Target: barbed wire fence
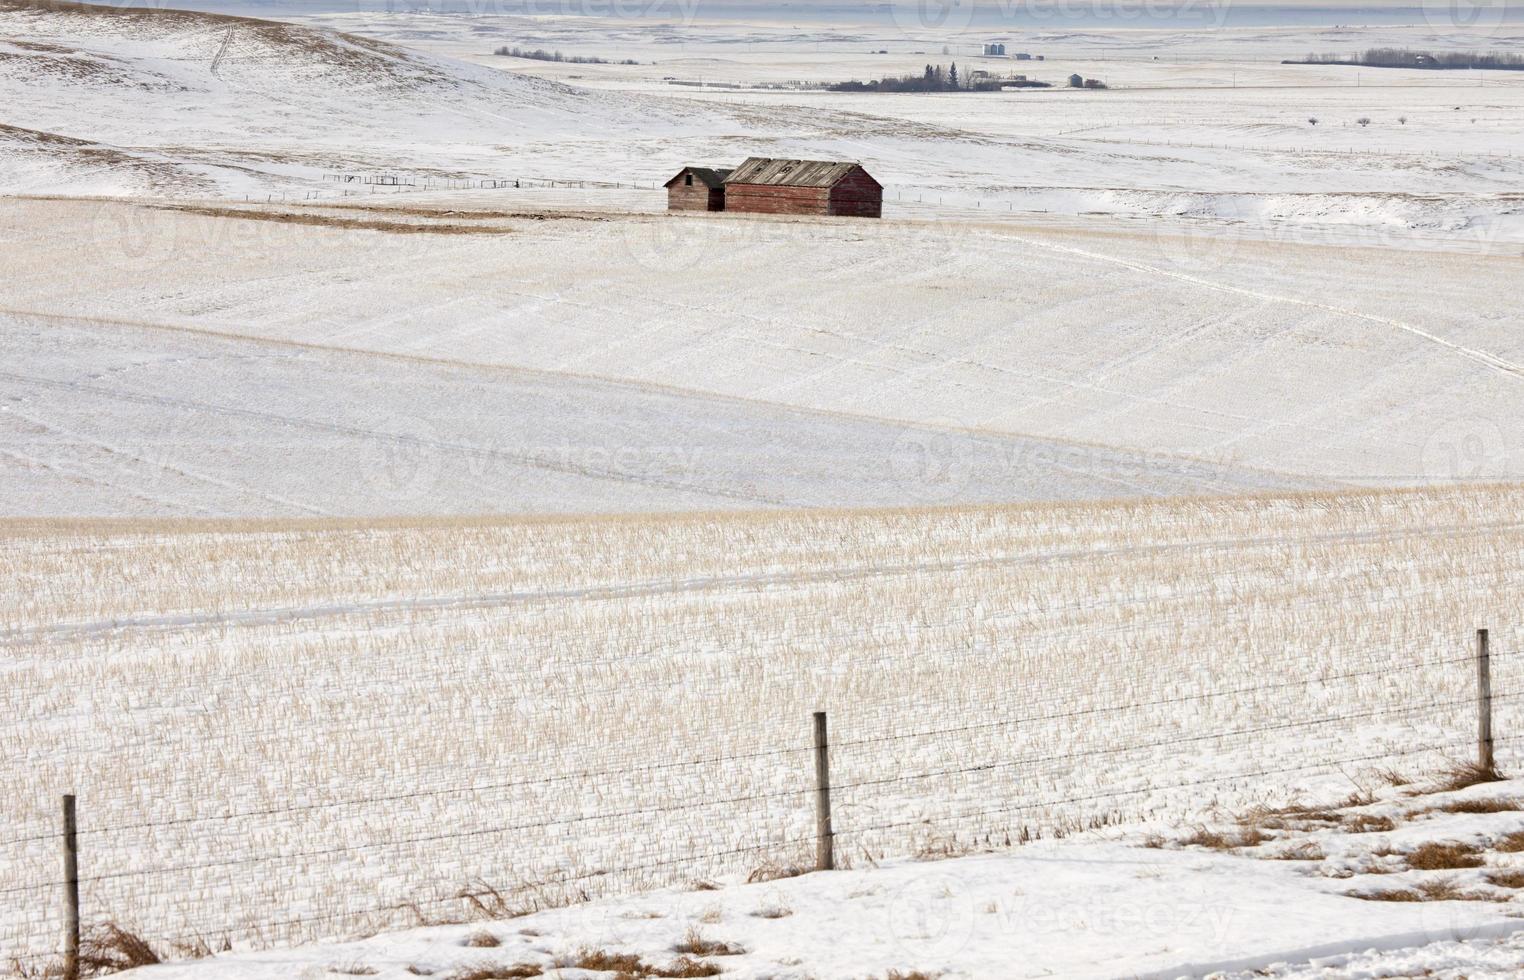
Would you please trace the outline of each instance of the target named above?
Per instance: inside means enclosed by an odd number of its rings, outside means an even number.
[[[389,928],[506,917],[595,898],[742,874],[760,880],[902,857],[951,856],[1179,813],[1198,813],[1284,789],[1286,777],[1339,773],[1353,782],[1349,767],[1470,764],[1493,770],[1498,748],[1524,739],[1524,732],[1495,735],[1494,716],[1524,697],[1524,676],[1494,691],[1494,665],[1511,666],[1524,652],[1494,650],[1484,629],[1470,655],[1379,665],[1291,680],[1072,708],[1057,698],[1028,700],[1010,715],[973,717],[963,724],[917,724],[913,711],[844,716],[832,738],[824,711],[800,722],[800,744],[721,754],[698,753],[643,763],[493,779],[115,823],[92,823],[88,801],[65,797],[59,824],[10,826],[0,840],[0,907],[7,948],[0,961],[20,976],[69,969],[77,962],[79,933],[107,923],[121,924],[169,955],[339,937]],[[555,785],[588,789],[591,803],[578,812],[550,812]],[[908,746],[930,747],[942,765],[907,766]],[[1465,696],[1414,698],[1439,676]],[[422,865],[441,871],[423,883],[397,868]],[[324,893],[313,882],[341,876],[345,888]],[[471,801],[466,813],[440,806],[446,798]],[[399,834],[395,828],[420,824],[431,829]]]

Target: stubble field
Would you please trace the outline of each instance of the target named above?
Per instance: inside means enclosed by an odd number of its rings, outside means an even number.
[[[1499,753],[1515,759],[1518,713],[1519,491],[1482,489],[1014,508],[644,519],[212,525],[19,522],[6,529],[1,742],[8,807],[0,858],[6,951],[30,957],[53,948],[57,796],[80,794],[85,908],[160,940],[197,936],[257,944],[471,915],[462,888],[498,912],[808,861],[812,846],[810,712],[829,711],[839,852],[852,864],[908,853],[954,853],[1143,818],[1166,825],[1302,790],[1343,797],[1382,769],[1433,770],[1469,753],[1474,729],[1473,630],[1493,628]]]

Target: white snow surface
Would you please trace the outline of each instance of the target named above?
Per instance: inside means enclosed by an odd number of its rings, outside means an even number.
[[[0,286],[0,331],[10,362],[0,406],[0,474],[12,514],[471,513],[1007,501],[1511,479],[1524,475],[1524,345],[1516,320],[1517,259],[1484,254],[1315,246],[1082,223],[783,220],[621,212],[577,192],[527,208],[492,191],[338,205],[17,200],[0,217],[15,258]],[[201,448],[232,437],[248,455],[206,454]],[[79,241],[92,243],[88,269],[77,262]],[[410,470],[438,475],[414,490]]]
[[[147,980],[250,979],[321,976],[364,967],[386,980],[428,973],[443,975],[491,964],[533,964],[548,977],[593,978],[611,974],[570,966],[584,950],[636,954],[645,962],[664,965],[694,935],[740,948],[732,955],[706,957],[734,978],[872,977],[896,970],[944,978],[1118,978],[1246,980],[1250,978],[1511,977],[1524,970],[1524,918],[1506,890],[1489,901],[1381,902],[1358,899],[1342,864],[1375,848],[1403,851],[1432,840],[1487,842],[1524,827],[1524,812],[1473,815],[1414,812],[1463,800],[1519,801],[1524,780],[1430,796],[1384,790],[1381,801],[1343,811],[1412,821],[1397,833],[1376,837],[1334,829],[1301,834],[1334,856],[1319,862],[1268,859],[1282,843],[1218,853],[1195,847],[1142,848],[1137,831],[1030,844],[1008,852],[929,861],[897,860],[866,868],[813,874],[754,884],[730,880],[714,890],[675,889],[530,914],[509,920],[404,930],[353,942],[230,955],[138,971]],[[1386,884],[1426,872],[1364,878]],[[1499,854],[1503,867],[1517,867],[1513,854]],[[1463,872],[1467,882],[1486,872]],[[484,949],[483,935],[499,943]]]

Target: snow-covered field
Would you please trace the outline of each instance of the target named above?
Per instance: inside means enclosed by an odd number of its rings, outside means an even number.
[[[1519,765],[1524,693],[1524,483],[1524,454],[1524,339],[1517,328],[1524,231],[1524,73],[1387,71],[1278,64],[1282,58],[1380,45],[1518,51],[1524,25],[1424,8],[1415,24],[1266,26],[1230,9],[1216,31],[1153,23],[1053,25],[1029,31],[765,16],[709,5],[665,19],[218,2],[218,13],[0,0],[0,906],[0,963],[34,973],[57,951],[57,796],[79,793],[85,919],[122,923],[171,956],[230,945],[236,952],[147,977],[385,975],[600,977],[592,951],[636,957],[626,974],[670,963],[690,931],[744,951],[704,958],[733,976],[1156,976],[1262,970],[1272,976],[1516,975],[1518,821],[1515,781],[1436,796],[1387,777],[1427,778],[1474,751],[1474,630],[1492,628],[1499,760]],[[667,215],[659,183],[684,162],[731,164],[750,154],[859,158],[888,185],[884,221]],[[957,59],[961,68],[1104,78],[1111,89],[876,97],[756,86],[876,77]],[[839,873],[789,877],[814,850],[809,716],[829,711]],[[1419,848],[1443,839],[1484,846],[1483,866],[1420,870]],[[639,63],[588,65],[494,57],[501,43]],[[984,39],[1045,56],[1020,63],[976,56]],[[1325,820],[1265,811],[1299,803],[1342,806]]]
[[[901,504],[906,502],[997,501],[1214,493],[1314,484],[1241,466],[993,432],[981,433],[806,409],[553,371],[443,362],[61,317],[0,316],[1,377],[15,396],[0,409],[0,484],[10,515],[109,514],[207,515],[598,512]]]
[[[297,524],[12,522],[0,569],[18,589],[4,607],[0,793],[8,802],[0,858],[6,948],[33,955],[54,948],[57,795],[80,793],[84,906],[159,941],[196,935],[243,945],[348,934],[466,913],[463,886],[500,913],[808,861],[813,848],[809,713],[830,712],[834,826],[842,861],[859,869],[909,854],[940,855],[1146,820],[1160,828],[1305,792],[1317,802],[1341,798],[1385,768],[1431,772],[1474,746],[1473,630],[1494,628],[1496,733],[1502,763],[1517,762],[1524,690],[1516,598],[1524,575],[1520,490],[1501,487],[1201,501],[715,517]]]
[[[1224,28],[1191,58],[1181,30],[1051,32],[1022,38],[1045,62],[970,60],[967,34],[945,38],[949,59],[1053,75],[1105,65],[1113,90],[881,97],[672,86],[668,76],[747,84],[907,70],[941,50],[920,34],[699,19],[682,28],[601,18],[293,9],[301,26],[193,13],[1,1],[0,17],[0,189],[54,196],[5,198],[0,314],[9,366],[0,422],[0,480],[11,514],[219,515],[573,512],[1038,500],[1519,478],[1524,467],[1517,302],[1521,73],[1376,72],[1275,64],[1278,57],[1378,43],[1509,49],[1515,28]],[[657,183],[682,161],[730,162],[752,152],[856,156],[888,184],[888,220],[870,223],[666,216]],[[574,65],[492,56],[498,43],[552,46],[640,65]],[[415,182],[396,189],[327,179],[381,174]],[[491,190],[438,190],[482,178],[535,184]]]
[[[950,858],[932,863],[899,860],[876,867],[701,890],[687,888],[530,914],[508,922],[417,928],[355,942],[244,954],[141,973],[145,979],[317,977],[360,968],[389,979],[421,975],[459,976],[496,967],[500,976],[603,977],[616,970],[582,969],[599,952],[669,969],[695,937],[731,950],[699,959],[734,978],[878,977],[891,970],[940,977],[1169,978],[1208,975],[1218,979],[1364,977],[1508,978],[1524,973],[1524,925],[1503,885],[1523,873],[1517,851],[1524,834],[1524,782],[1516,780],[1449,793],[1430,793],[1425,786],[1378,787],[1352,805],[1311,814],[1253,814],[1247,822],[1287,823],[1252,845],[1180,844],[1189,834],[1148,849],[1137,831],[1090,832],[1062,842],[1039,842],[1008,853]],[[1460,870],[1411,870],[1434,842],[1471,848]],[[1350,897],[1419,888],[1460,892],[1466,898],[1397,903]],[[1498,807],[1487,813],[1445,812]]]
[[[516,209],[511,191],[409,197],[410,206],[205,205],[29,200],[12,202],[0,219],[16,257],[0,287],[10,398],[0,406],[1,474],[13,514],[189,514],[521,512],[1003,501],[1516,478],[1524,471],[1524,337],[1515,328],[1518,261],[1504,256],[1207,239],[1093,224],[767,221],[575,209],[572,197]],[[78,241],[92,243],[88,276],[74,263]],[[207,445],[236,438],[237,452],[206,453]]]

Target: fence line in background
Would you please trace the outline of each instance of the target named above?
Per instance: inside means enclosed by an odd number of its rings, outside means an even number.
[[[1524,733],[1496,739],[1493,727],[1495,703],[1524,697],[1524,691],[1494,692],[1489,631],[1477,630],[1473,655],[1252,686],[945,728],[896,732],[832,742],[825,711],[814,712],[810,745],[517,780],[125,824],[79,828],[74,794],[63,797],[61,834],[38,834],[0,842],[3,847],[62,837],[62,880],[33,882],[0,890],[0,896],[62,889],[62,952],[29,953],[9,957],[19,963],[62,956],[64,976],[78,976],[81,884],[305,860],[309,858],[469,838],[808,795],[814,799],[814,833],[808,836],[773,840],[618,867],[555,875],[502,890],[510,894],[659,869],[706,864],[745,854],[775,853],[794,845],[813,845],[815,871],[836,868],[838,839],[927,825],[927,818],[881,821],[838,829],[832,811],[832,792],[1076,761],[1072,752],[996,760],[878,778],[832,781],[830,750],[1054,721],[1321,684],[1426,668],[1471,663],[1475,671],[1475,696],[1359,712],[1310,717],[1227,731],[1215,731],[1085,750],[1084,757],[1112,755],[1353,722],[1434,713],[1449,716],[1451,709],[1475,705],[1476,740],[1432,743],[1417,748],[1215,775],[1170,784],[1110,789],[1092,794],[1015,802],[936,816],[937,823],[954,826],[985,818],[1341,766],[1433,752],[1447,752],[1474,745],[1478,769],[1494,771],[1496,743],[1524,739]],[[79,836],[411,800],[419,798],[698,767],[810,753],[814,780],[795,789],[737,794],[689,801],[377,841],[345,842],[331,847],[98,873],[80,873]],[[254,929],[261,931],[405,911],[475,902],[488,893],[500,900],[501,892],[484,885],[476,893],[468,886],[447,896],[248,925],[204,929],[189,935],[147,937],[162,942],[199,941],[203,935]],[[100,921],[122,910],[103,909]]]
[[[340,799],[322,802],[95,827],[79,827],[78,834],[89,835],[147,829],[403,801],[435,796],[467,794],[613,776],[638,775],[678,768],[705,766],[810,751],[803,748],[783,748],[628,767],[584,771],[518,780],[456,785],[397,793]],[[1095,715],[1296,688],[1338,681],[1476,662],[1475,655],[1309,677],[1301,680],[1250,686],[1120,704],[1111,704],[1065,712],[1030,715],[969,725],[884,734],[831,742],[833,747],[844,748],[908,739],[920,739],[967,732],[992,730],[1037,722],[1074,719]],[[54,839],[56,830],[0,840],[0,847]],[[1024,704],[1062,703],[1063,698],[1031,699]],[[1499,699],[1518,697],[1517,693],[1498,695]]]

